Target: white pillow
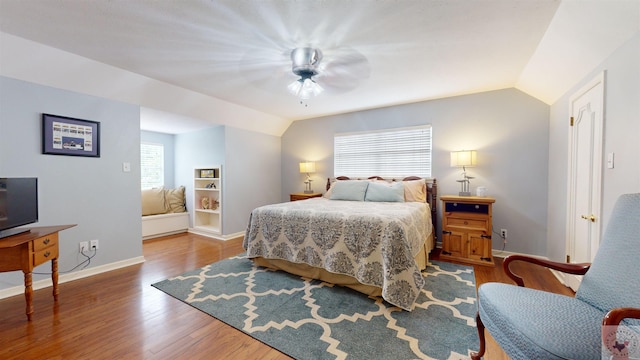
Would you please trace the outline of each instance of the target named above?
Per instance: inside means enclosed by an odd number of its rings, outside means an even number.
[[[364,201],[365,195],[369,181],[364,181],[348,180],[346,181],[338,181],[334,183],[331,187],[331,193],[329,199],[334,200]]]
[[[396,182],[390,183],[379,181],[370,183],[367,189],[365,197],[365,201],[386,202],[404,202],[404,188],[402,182]]]

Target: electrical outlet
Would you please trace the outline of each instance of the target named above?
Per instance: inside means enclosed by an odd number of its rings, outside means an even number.
[[[99,243],[99,240],[91,240],[90,242],[90,246],[91,250],[97,250],[99,246],[98,247]]]
[[[79,252],[84,253],[89,251],[89,243],[86,241],[84,241],[79,243]]]
[[[502,239],[506,241],[507,237],[507,229],[501,229],[501,235]]]

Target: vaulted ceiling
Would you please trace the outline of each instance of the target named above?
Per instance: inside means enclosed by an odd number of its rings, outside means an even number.
[[[282,119],[290,121],[505,88],[517,88],[547,103],[552,103],[640,29],[640,2],[635,0],[608,1],[508,0],[356,0],[293,1],[279,0],[91,1],[69,0],[0,0],[0,31],[26,39]],[[298,78],[291,71],[290,53],[293,48],[314,46],[324,52],[325,72],[317,76],[318,83],[325,84],[326,91],[302,104],[287,91],[287,85]],[[178,116],[163,124],[163,112],[148,110],[158,121],[142,124],[150,130],[180,133],[200,120]]]

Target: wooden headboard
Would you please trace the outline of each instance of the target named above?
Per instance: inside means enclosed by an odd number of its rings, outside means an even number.
[[[409,176],[402,179],[401,181],[420,180],[425,180],[427,185],[427,191],[426,202],[430,205],[432,223],[434,231],[434,243],[435,245],[437,230],[437,183],[436,179],[426,179],[416,176]],[[389,181],[399,181],[394,179],[386,179],[382,177],[378,176],[371,176],[366,179],[371,181],[372,179]],[[346,176],[339,176],[334,179],[337,180],[353,180]],[[331,178],[327,178],[326,188],[327,192],[331,186]]]

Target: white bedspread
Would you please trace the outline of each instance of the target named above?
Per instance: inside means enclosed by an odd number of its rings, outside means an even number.
[[[429,205],[425,203],[413,202],[398,203],[343,201],[314,198],[307,200],[262,206],[252,211],[243,244],[249,258],[256,257],[287,260],[296,263],[303,263],[335,273],[349,275],[364,284],[381,287],[384,300],[406,310],[411,310],[424,282],[414,258],[432,230]]]

